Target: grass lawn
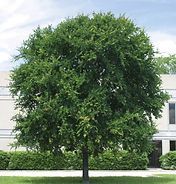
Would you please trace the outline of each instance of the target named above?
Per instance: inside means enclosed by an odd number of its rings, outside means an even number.
[[[176,182],[176,175],[162,175],[158,177],[148,177],[144,178],[140,177],[103,177],[91,178],[90,183],[93,184],[175,184]],[[34,177],[36,178],[28,177],[0,177],[0,184],[82,184],[82,182],[81,178],[75,178],[77,177],[71,178],[48,178],[42,177],[44,178]]]

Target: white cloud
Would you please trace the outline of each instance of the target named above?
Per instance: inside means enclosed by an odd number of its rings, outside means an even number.
[[[1,58],[0,62],[6,61],[10,59],[9,53],[7,52],[0,52],[0,60]]]
[[[1,22],[0,31],[0,70],[4,70],[11,66],[9,61],[16,52],[17,49],[25,39],[27,39],[30,33],[39,25],[42,27],[49,25],[49,24],[56,25],[62,20],[70,16],[74,16],[78,13],[82,13],[81,9],[82,10],[86,10],[88,6],[91,10],[92,5],[90,0],[83,0],[85,1],[79,0],[68,1],[48,0],[32,0],[28,1],[24,0],[6,0],[0,2],[0,24]]]
[[[150,32],[149,35],[151,39],[151,41],[153,44],[156,50],[158,50],[161,55],[165,56],[169,55],[176,54],[176,36],[171,34],[165,33],[158,31],[152,31],[154,32]]]
[[[0,9],[1,13],[3,13],[7,14],[12,13],[18,9],[24,1],[25,0],[12,0],[14,1],[10,0],[4,0],[6,1],[1,1],[0,4]]]

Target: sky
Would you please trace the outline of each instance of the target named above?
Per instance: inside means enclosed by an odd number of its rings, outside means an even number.
[[[22,44],[29,36],[38,26],[42,27],[46,27],[47,25],[51,25],[55,26],[68,17],[72,18],[79,14],[90,14],[93,12],[111,12],[117,17],[122,14],[124,14],[135,22],[136,25],[144,29],[149,36],[153,45],[155,50],[159,51],[160,55],[166,56],[172,54],[176,54],[176,0],[5,0],[1,0],[0,3],[0,71],[9,71],[14,67],[18,65],[18,63],[13,62],[13,56],[18,53],[18,49]]]

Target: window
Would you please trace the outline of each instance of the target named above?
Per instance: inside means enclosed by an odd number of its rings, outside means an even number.
[[[176,141],[170,141],[170,151],[175,151],[176,149]]]
[[[169,103],[169,124],[175,124],[175,103]]]

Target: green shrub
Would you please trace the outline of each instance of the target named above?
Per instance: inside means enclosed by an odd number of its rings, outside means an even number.
[[[175,170],[176,168],[176,151],[172,151],[166,154],[161,156],[160,159],[161,167],[162,169]]]
[[[55,156],[49,153],[28,152],[23,151],[19,152],[12,152],[10,158],[8,169],[13,170],[50,170],[63,169],[64,167],[64,159],[62,159],[62,156]]]
[[[74,152],[65,152],[64,155],[65,162],[65,166],[64,169],[73,170],[78,170],[82,169],[82,158],[79,156],[81,155]]]
[[[90,169],[94,169],[99,170],[99,169],[104,170],[139,170],[146,169],[148,164],[148,158],[146,154],[139,155],[135,153],[130,153],[126,151],[112,152],[114,151],[107,151],[103,153],[94,158],[91,157],[90,160]]]
[[[3,170],[7,169],[9,163],[10,157],[8,153],[6,152],[0,151],[0,170]]]
[[[18,151],[14,152],[9,152],[11,153],[4,152],[0,152],[0,156],[1,160],[0,165],[0,169],[21,170],[57,170],[62,169],[73,170],[82,169],[82,159],[80,155],[74,152],[66,152],[62,155],[54,156],[53,154],[47,153],[31,152],[21,151]],[[130,153],[126,151],[124,151],[114,152],[109,150],[102,153],[95,157],[90,156],[89,161],[89,168],[95,170],[128,170],[145,169],[147,168],[148,160],[148,159],[146,155],[147,154],[139,155],[135,153]]]

